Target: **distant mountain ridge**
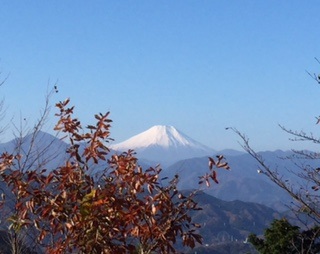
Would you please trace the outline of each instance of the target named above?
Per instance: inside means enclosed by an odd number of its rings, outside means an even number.
[[[137,153],[140,163],[145,161],[146,165],[154,166],[160,162],[163,169],[162,174],[170,179],[176,174],[180,175],[179,186],[182,189],[198,188],[198,177],[204,175],[208,170],[208,156],[213,157],[219,154],[224,155],[231,168],[231,171],[218,170],[218,175],[219,183],[206,190],[206,192],[219,198],[230,201],[237,200],[260,203],[283,211],[288,208],[284,204],[290,202],[291,198],[281,189],[262,174],[257,174],[258,164],[249,154],[231,149],[226,149],[218,152],[205,146],[179,131],[172,126],[165,126],[157,125],[123,142],[110,147],[119,152],[134,149]],[[292,169],[296,166],[289,160],[283,158],[292,156],[292,151],[285,151],[277,150],[272,152],[271,151],[261,152],[262,157],[266,160],[267,164],[279,169],[286,177],[291,177],[285,169]]]
[[[231,168],[232,171],[218,170],[218,176],[219,184],[211,186],[206,192],[218,198],[229,201],[238,200],[260,203],[271,207],[277,210],[282,210],[286,209],[283,204],[291,201],[291,198],[282,190],[273,183],[263,174],[257,172],[258,167],[257,163],[249,154],[229,149],[217,152],[205,146],[189,137],[171,126],[155,126],[147,131],[133,137],[124,142],[114,145],[107,145],[112,149],[108,156],[128,150],[133,149],[137,152],[138,164],[145,169],[160,163],[162,168],[162,176],[172,178],[175,174],[179,174],[180,178],[179,185],[180,189],[187,189],[198,188],[198,177],[208,172],[208,156],[214,157],[218,154],[224,155]],[[29,150],[33,138],[35,138],[35,142],[28,157],[28,162],[24,168],[26,170],[46,167],[49,172],[62,164],[69,156],[66,151],[70,144],[65,143],[63,140],[44,132],[39,132],[36,137],[28,135],[20,141],[15,139],[9,142],[0,144],[0,152],[17,152],[22,153],[22,160],[26,157],[23,153]],[[278,170],[283,177],[293,183],[297,181],[296,177],[288,172],[288,170],[299,170],[295,164],[296,162],[306,164],[312,167],[318,167],[319,160],[305,161],[307,160],[293,161],[283,158],[289,158],[293,155],[291,151],[268,151],[260,153],[268,165]],[[106,168],[104,163],[90,166],[90,174],[97,174]],[[22,140],[20,151],[15,150],[17,144]],[[80,152],[84,149],[81,145]]]
[[[24,166],[24,170],[34,170],[39,167],[44,167],[49,170],[54,169],[62,163],[68,156],[66,153],[67,148],[69,145],[65,142],[57,137],[50,134],[42,131],[31,133],[21,138],[16,138],[9,141],[5,143],[0,143],[0,153],[6,152],[15,154],[19,154],[22,156],[21,161],[22,163],[27,157],[27,161]]]
[[[263,203],[269,205],[280,196],[273,186],[265,183],[263,174],[258,174],[255,163],[248,154],[232,150],[224,150],[227,160],[231,167],[231,171],[218,170],[218,178],[220,182],[218,185],[213,185],[207,193],[201,192],[196,196],[196,200],[203,209],[203,210],[193,214],[194,221],[199,222],[202,226],[200,232],[204,237],[205,249],[209,251],[211,247],[220,246],[223,242],[230,247],[230,241],[235,241],[240,244],[247,236],[250,231],[261,235],[263,230],[274,218],[278,218],[282,214],[272,209],[260,204],[239,201],[239,200]],[[142,135],[146,139],[142,139],[140,146],[146,149],[160,147],[167,152],[173,153],[172,147],[180,148],[182,147],[190,149],[189,159],[182,160],[164,169],[162,173],[166,174],[170,177],[177,173],[181,176],[180,181],[180,185],[181,189],[190,189],[197,188],[198,179],[197,176],[202,174],[208,170],[208,158],[204,154],[208,152],[210,156],[214,156],[217,152],[204,146],[178,131],[174,128],[169,126],[158,126],[146,134],[162,134],[154,138],[148,135]],[[39,163],[44,165],[49,170],[57,167],[69,157],[66,151],[69,145],[62,140],[45,132],[39,132],[35,138],[35,142],[32,152],[32,157],[41,154]],[[261,155],[266,158],[269,163],[271,161],[283,167],[289,164],[284,160],[276,160],[277,156],[285,157],[289,155],[288,152],[277,151],[275,152],[265,152]],[[13,140],[6,143],[0,144],[0,151],[15,152],[16,145],[19,140]],[[33,138],[29,135],[23,139],[22,150],[27,151]],[[165,155],[158,149],[156,156],[161,159]],[[3,182],[0,185],[2,190],[8,191]],[[198,157],[191,152],[199,150],[201,151]],[[106,167],[97,167],[97,170],[102,170]],[[135,147],[122,148],[127,150]],[[177,153],[183,149],[176,149]],[[48,157],[53,159],[47,161]],[[214,251],[207,253],[217,253]],[[215,197],[207,194],[213,194]],[[191,185],[195,182],[195,186]],[[224,201],[220,199],[229,200]]]
[[[214,150],[196,141],[172,126],[162,125],[157,125],[118,144],[110,145],[111,149],[118,151],[126,151],[131,148],[137,152],[137,157],[158,163],[168,165],[183,159],[185,159],[209,155],[213,155]]]

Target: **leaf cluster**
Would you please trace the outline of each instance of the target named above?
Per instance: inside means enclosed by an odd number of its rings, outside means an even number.
[[[157,167],[144,170],[139,166],[134,152],[130,150],[126,152],[109,156],[109,149],[106,144],[110,141],[110,133],[111,121],[108,113],[95,115],[96,125],[90,125],[83,129],[79,120],[73,117],[74,107],[68,107],[69,99],[57,104],[59,120],[54,129],[65,134],[65,138],[69,138],[70,146],[66,152],[70,157],[59,167],[52,170],[43,169],[41,172],[34,170],[23,171],[15,169],[14,165],[20,161],[22,156],[5,153],[0,156],[0,177],[8,186],[16,199],[15,208],[8,219],[13,230],[17,232],[22,229],[29,228],[36,228],[38,242],[51,254],[68,253],[176,253],[175,244],[180,238],[184,246],[193,248],[197,243],[201,244],[202,238],[198,233],[199,224],[193,222],[190,215],[190,211],[196,211],[201,209],[194,200],[195,190],[185,197],[177,188],[178,174],[167,185],[163,185],[160,176],[161,168]],[[213,167],[229,168],[223,157],[218,157],[217,163],[209,157],[209,168],[212,174],[204,178],[208,185],[209,176],[218,183]],[[105,168],[97,179],[88,173],[90,168],[97,163]],[[4,196],[1,204],[5,202]]]

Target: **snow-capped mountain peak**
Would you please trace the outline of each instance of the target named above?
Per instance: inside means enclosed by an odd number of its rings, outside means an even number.
[[[159,162],[167,161],[170,162],[193,157],[209,155],[211,154],[213,150],[206,146],[205,146],[189,137],[176,129],[176,128],[172,126],[156,125],[145,131],[139,134],[134,136],[123,142],[111,146],[112,149],[120,151],[125,151],[129,149],[133,149],[138,152],[138,157]]]

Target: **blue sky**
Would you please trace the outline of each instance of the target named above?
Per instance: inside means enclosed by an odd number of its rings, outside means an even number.
[[[43,104],[46,91],[57,82],[60,91],[52,99],[52,104],[69,96],[76,107],[76,114],[85,124],[92,123],[94,113],[110,111],[113,121],[112,136],[118,143],[157,124],[172,125],[198,141],[216,149],[232,148],[241,149],[238,143],[239,137],[224,128],[228,126],[235,127],[249,136],[254,148],[261,150],[287,149],[291,147],[316,148],[309,144],[289,143],[288,136],[279,129],[279,123],[295,130],[318,133],[320,126],[314,125],[319,114],[319,103],[320,87],[307,75],[306,71],[320,73],[320,66],[313,57],[320,57],[320,5],[318,1],[158,1],[2,1],[0,11],[0,63],[1,77],[10,76],[0,89],[7,109],[6,122],[13,118],[16,123],[20,116],[26,117],[30,123],[36,120]],[[55,121],[53,108],[49,126]],[[4,139],[10,137],[10,128]]]

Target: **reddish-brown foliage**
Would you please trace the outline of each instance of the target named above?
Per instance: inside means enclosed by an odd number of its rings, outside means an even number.
[[[54,130],[64,132],[70,141],[70,146],[67,151],[69,158],[63,165],[56,169],[49,171],[30,171],[24,172],[13,169],[13,165],[22,158],[18,155],[2,154],[0,161],[0,177],[10,188],[16,199],[16,206],[10,218],[12,228],[17,231],[25,227],[35,227],[38,233],[37,240],[46,247],[47,253],[55,254],[64,253],[175,253],[174,245],[179,237],[184,245],[193,248],[196,243],[201,243],[203,238],[196,232],[199,225],[192,222],[189,212],[200,209],[194,199],[195,192],[185,196],[177,190],[178,176],[171,180],[167,185],[163,186],[159,178],[161,169],[157,167],[144,170],[140,167],[133,151],[107,157],[109,150],[106,144],[110,139],[109,134],[110,124],[109,113],[96,115],[96,125],[88,125],[84,134],[80,121],[72,116],[74,107],[68,107],[69,100],[57,104],[59,120]],[[209,185],[210,177],[214,182],[218,183],[214,168],[229,168],[227,163],[223,162],[223,157],[219,156],[216,161],[209,157],[209,165],[210,173],[200,179]],[[92,164],[104,165],[105,169],[98,179],[93,178],[88,172]],[[80,149],[81,145],[86,146],[80,151]]]

